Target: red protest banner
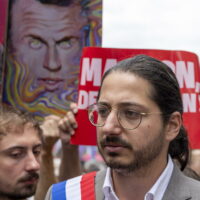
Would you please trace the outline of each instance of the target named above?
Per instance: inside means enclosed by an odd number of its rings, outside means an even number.
[[[151,56],[160,60],[167,64],[174,72],[176,75],[181,89],[184,109],[184,123],[189,133],[190,144],[192,149],[200,148],[200,126],[198,126],[200,118],[199,96],[200,86],[200,79],[199,64],[197,55],[193,53],[184,51],[155,50],[139,49],[116,49],[108,48],[88,47],[83,50],[81,64],[79,84],[79,90],[78,103],[79,111],[76,117],[79,125],[75,135],[72,139],[72,144],[96,145],[96,128],[91,125],[88,119],[87,112],[87,107],[92,104],[96,102],[96,98],[98,94],[98,90],[101,83],[101,79],[106,70],[115,65],[119,61],[124,59],[130,57],[140,54],[145,54]]]
[[[5,38],[5,34],[7,26],[6,27],[7,19],[6,20],[7,16],[8,2],[8,1],[9,0],[1,0],[0,9],[0,43],[3,43]]]
[[[2,81],[3,77],[2,78],[3,74],[2,71],[4,71],[3,67],[5,51],[5,46],[6,34],[7,22],[8,0],[1,0],[0,7],[0,102],[2,98],[2,85],[3,85]]]

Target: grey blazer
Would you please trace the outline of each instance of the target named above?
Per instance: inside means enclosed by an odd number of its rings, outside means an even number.
[[[162,200],[200,200],[200,182],[186,176],[174,165],[174,168],[171,179],[165,192]],[[99,171],[96,176],[95,181],[95,186],[96,200],[103,200],[104,198],[104,196],[102,190],[103,185],[105,177],[106,172],[105,170],[103,171]],[[45,200],[52,200],[51,195],[51,187],[47,193]]]

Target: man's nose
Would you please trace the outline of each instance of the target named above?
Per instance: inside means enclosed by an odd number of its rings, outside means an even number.
[[[118,120],[117,117],[117,113],[113,111],[111,111],[107,118],[103,127],[102,126],[102,130],[104,133],[109,135],[110,134],[120,134],[121,132],[121,125],[120,125]]]
[[[40,168],[40,162],[39,158],[34,155],[33,153],[29,153],[27,156],[26,163],[26,170],[29,171],[38,171]]]
[[[55,72],[60,70],[61,68],[61,64],[58,52],[56,48],[56,46],[49,46],[47,49],[44,60],[44,68],[45,68],[50,71]]]

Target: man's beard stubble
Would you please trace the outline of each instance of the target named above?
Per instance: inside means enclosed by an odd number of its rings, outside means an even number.
[[[25,187],[21,190],[17,189],[13,191],[8,192],[0,191],[0,199],[4,197],[4,198],[7,197],[5,198],[16,200],[20,200],[25,199],[34,195],[36,191],[37,186],[35,183],[34,185],[30,185]]]
[[[11,191],[2,191],[0,186],[0,199],[5,197],[9,199],[18,200],[20,200],[25,199],[34,195],[36,191],[37,186],[37,182],[39,179],[39,174],[36,172],[32,172],[23,177],[18,180],[17,184],[21,184],[25,182],[29,181],[33,179],[38,180],[33,184],[25,185],[21,187],[17,187],[15,188]]]
[[[118,171],[122,171],[128,173],[134,172],[139,170],[150,165],[153,160],[158,157],[163,147],[163,136],[162,130],[161,133],[153,140],[140,150],[134,150],[134,147],[129,143],[123,140],[118,136],[107,136],[102,140],[99,142],[98,147],[99,151],[108,167],[110,167],[110,168]],[[124,163],[116,160],[116,159],[119,155],[119,154],[115,152],[111,152],[107,154],[109,155],[104,155],[104,150],[105,145],[109,145],[110,144],[117,144],[123,147],[132,152],[133,157],[130,157],[130,162],[128,163]],[[109,160],[105,158],[109,156]]]

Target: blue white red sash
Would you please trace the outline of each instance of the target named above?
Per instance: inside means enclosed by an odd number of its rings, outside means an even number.
[[[92,172],[90,173],[84,174],[84,175],[73,178],[63,182],[55,184],[52,187],[52,200],[95,200],[95,180],[96,172]]]

